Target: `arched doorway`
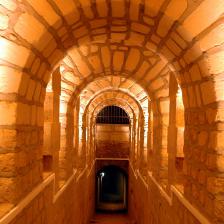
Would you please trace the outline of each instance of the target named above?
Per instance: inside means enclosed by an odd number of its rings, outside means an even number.
[[[111,165],[104,167],[98,171],[96,178],[97,178],[97,201],[96,206],[97,210],[110,211],[123,211],[127,210],[127,176],[125,172],[120,168],[116,166],[112,165]]]

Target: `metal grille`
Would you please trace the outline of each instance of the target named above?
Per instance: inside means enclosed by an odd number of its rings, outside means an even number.
[[[107,124],[129,124],[129,117],[127,113],[121,108],[116,106],[107,106],[100,111],[97,116],[96,123]]]

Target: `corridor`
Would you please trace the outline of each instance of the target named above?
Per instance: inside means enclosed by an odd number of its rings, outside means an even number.
[[[224,224],[224,0],[0,0],[0,224],[198,224]]]

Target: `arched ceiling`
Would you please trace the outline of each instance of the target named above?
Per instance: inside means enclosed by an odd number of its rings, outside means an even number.
[[[120,90],[127,93],[136,99],[139,103],[143,103],[146,100],[148,100],[147,93],[136,83],[132,80],[120,77],[121,76],[106,76],[97,79],[94,81],[88,84],[84,90],[80,93],[81,104],[84,105],[88,104],[90,100],[91,100],[102,92],[109,91],[115,91]]]
[[[167,85],[169,69],[175,72],[182,89],[185,106],[190,107],[200,107],[203,103],[207,104],[218,97],[223,100],[223,95],[218,92],[208,100],[202,90],[207,86],[212,90],[216,87],[206,79],[205,75],[212,74],[218,74],[222,69],[216,61],[216,56],[204,54],[215,45],[222,43],[222,38],[218,38],[213,42],[211,29],[219,26],[224,8],[223,0],[201,0],[197,1],[187,0],[152,0],[148,1],[132,0],[118,0],[114,1],[98,0],[94,1],[88,0],[67,0],[63,1],[57,0],[22,0],[20,1],[0,1],[2,14],[5,16],[0,28],[1,37],[0,42],[0,59],[2,63],[1,71],[5,78],[1,85],[2,92],[17,94],[20,101],[27,102],[31,105],[43,105],[46,87],[53,69],[61,65],[72,69],[72,76],[65,76],[71,84],[64,83],[63,90],[73,101],[80,91],[84,89],[86,85],[100,75],[119,75],[123,77],[129,76],[143,87],[151,97],[166,97],[168,93]],[[205,84],[201,87],[197,86],[199,80]],[[195,18],[199,18],[199,22],[195,23]],[[11,73],[10,77],[4,74]]]

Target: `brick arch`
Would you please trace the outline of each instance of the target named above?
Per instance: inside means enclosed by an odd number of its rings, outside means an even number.
[[[147,16],[152,14],[153,15],[160,15],[160,10],[164,13],[163,17],[161,19],[159,24],[158,25],[158,31],[161,26],[165,31],[164,27],[165,28],[167,29],[174,23],[172,22],[180,18],[181,17],[184,22],[180,23],[184,26],[189,29],[189,22],[185,21],[184,18],[188,16],[189,12],[187,14],[187,11],[191,11],[197,7],[199,7],[197,4],[187,5],[185,1],[181,3],[176,3],[178,2],[173,1],[168,4],[162,4],[162,1],[160,2],[161,4],[156,4],[152,3],[152,9],[150,9],[148,3],[147,5],[147,2],[145,6],[141,4],[137,1],[135,2],[133,1],[130,5],[130,10],[134,10],[136,16],[136,12],[137,14],[136,18],[141,16],[140,15],[137,9],[141,8],[139,7],[145,8],[144,12],[146,13],[144,23],[147,24]],[[44,27],[45,28],[41,29],[44,33],[45,30],[53,35],[53,32],[56,36],[55,37],[56,40],[54,46],[60,45],[60,38],[56,34],[51,28],[56,30],[60,28],[58,28],[61,24],[66,22],[70,24],[74,24],[71,22],[73,22],[80,18],[78,16],[75,20],[73,14],[73,16],[69,14],[69,10],[73,8],[68,9],[67,7],[64,7],[58,3],[54,4],[50,3],[51,4],[42,2],[42,6],[46,6],[49,10],[49,15],[45,15],[45,14],[44,10],[40,9],[34,2],[29,2],[28,4],[32,7],[28,7],[27,11],[29,11],[28,16],[26,13],[20,15],[24,17],[20,20],[27,21],[25,20],[29,18],[29,13],[34,12],[34,17],[38,18],[41,22],[40,27]],[[50,69],[49,66],[51,63],[54,68],[53,64],[61,58],[62,58],[64,54],[63,52],[65,51],[61,51],[57,50],[54,55],[52,55],[53,61],[49,63],[43,63],[42,67],[42,71],[45,67],[46,68]],[[79,6],[82,12],[82,9],[84,14],[88,19],[92,19],[88,15],[91,11],[92,10],[89,4],[81,3],[80,4]],[[165,47],[163,50],[161,47],[164,45],[159,44],[160,48],[162,49],[161,52],[165,53],[161,53],[167,58],[171,58],[169,57],[173,54]],[[97,7],[98,10],[103,7],[108,7],[107,5],[103,6],[104,2],[100,3],[96,3],[98,4],[92,7],[94,8]],[[185,35],[182,31],[182,29],[178,27],[181,33],[186,38],[183,38],[183,43],[184,41],[186,42],[190,40],[189,36]],[[40,62],[40,58],[37,58],[35,62],[34,64],[33,62],[33,71],[35,71],[35,68],[39,66],[38,65]],[[180,7],[180,11],[174,13],[174,16],[171,12],[170,13],[171,9],[175,9],[177,6]],[[38,41],[36,41],[37,37],[36,38],[33,34],[33,38],[35,38],[28,41],[33,42],[38,46]],[[30,82],[31,85],[36,85],[36,88],[42,88],[38,86],[41,84],[39,83],[34,84],[32,79]],[[13,49],[13,45],[7,44],[4,39],[3,44],[4,45],[5,44],[12,49]],[[119,4],[122,6],[124,2],[122,1],[118,1],[118,2],[113,4]],[[165,20],[166,22],[167,16],[166,18],[167,15],[170,19],[168,24],[164,23]],[[198,49],[190,49],[194,54],[194,50],[197,54],[198,53]],[[46,82],[48,75],[49,71],[45,75],[44,79]],[[130,13],[129,15],[131,20],[136,21],[135,20]],[[154,45],[150,45],[150,43],[149,42],[150,49],[153,49],[153,46],[155,47],[155,43]],[[82,44],[90,41],[86,37],[86,41],[82,42]],[[135,25],[137,24],[133,24],[132,28],[133,28],[135,32]],[[153,41],[157,41],[159,40],[154,37],[150,37],[156,39]],[[148,26],[150,26],[150,19],[148,22]],[[41,48],[41,44],[43,44],[40,40],[40,50]],[[27,57],[28,51],[24,53]],[[24,36],[23,39],[26,39],[26,36]],[[73,3],[74,9],[76,8]],[[157,18],[156,16],[154,20],[158,19]],[[23,52],[24,48],[20,51]],[[62,18],[64,15],[64,21]],[[74,30],[74,36],[76,32]],[[135,39],[139,40],[139,37]],[[159,53],[161,51],[156,51]],[[21,62],[22,60],[23,56],[22,58],[21,56]],[[17,26],[20,27],[20,24]],[[192,10],[188,10],[188,8],[190,9]],[[115,14],[116,16],[116,12],[114,12]],[[31,18],[29,19],[33,21]],[[188,53],[191,54],[190,51]],[[191,18],[190,16],[189,21]],[[63,27],[65,30],[66,28]],[[40,34],[38,33],[40,35],[41,35],[41,31]],[[135,7],[132,6],[135,5]],[[19,10],[19,8],[16,9]],[[55,11],[53,9],[54,7]],[[49,29],[49,31],[46,30]],[[26,61],[26,59],[23,60]],[[28,58],[27,61],[29,61]],[[32,92],[31,89],[30,92]],[[41,94],[44,95],[44,93]],[[61,12],[59,11],[62,10]],[[156,13],[153,12],[155,11]],[[121,18],[123,17],[122,15]],[[95,21],[98,22],[100,21]],[[62,28],[60,29],[63,30]],[[41,74],[41,69],[40,72]]]

